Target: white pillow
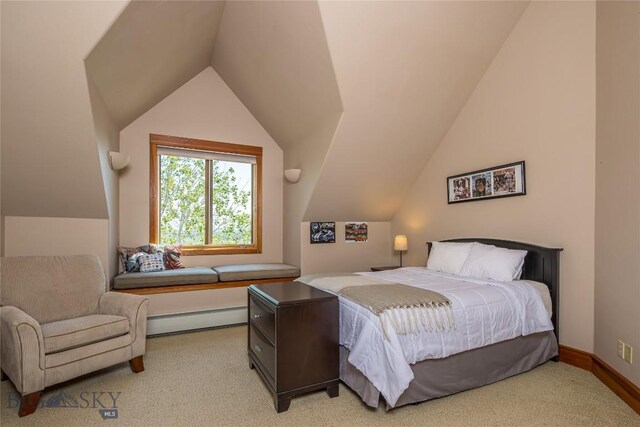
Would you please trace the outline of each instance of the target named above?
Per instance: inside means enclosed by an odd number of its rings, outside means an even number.
[[[489,279],[501,281],[511,281],[517,279],[521,274],[524,261],[527,251],[501,248],[491,245],[486,245],[475,242],[459,273],[462,276],[471,277],[481,279]]]
[[[139,259],[140,265],[140,272],[144,273],[149,272],[165,271],[163,253],[157,253],[155,254],[144,254],[140,255]]]
[[[432,247],[427,262],[426,269],[452,274],[459,274],[462,267],[473,246],[473,243],[436,242],[432,243]]]

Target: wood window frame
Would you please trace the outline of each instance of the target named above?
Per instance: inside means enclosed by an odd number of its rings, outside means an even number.
[[[160,233],[159,229],[160,225],[159,210],[160,188],[159,163],[158,148],[163,147],[206,151],[229,154],[252,156],[256,157],[255,198],[256,204],[253,234],[254,238],[252,244],[248,245],[223,246],[207,245],[182,245],[182,252],[184,256],[197,255],[255,254],[262,253],[262,155],[263,151],[262,147],[188,138],[154,134],[150,134],[150,190],[149,239],[150,243],[159,243]]]

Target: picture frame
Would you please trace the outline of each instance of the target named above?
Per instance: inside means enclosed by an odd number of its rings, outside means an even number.
[[[525,161],[510,163],[447,177],[447,190],[448,204],[460,203],[474,201],[526,195]]]
[[[335,222],[310,222],[310,244],[316,244],[335,243],[336,237]]]
[[[345,222],[345,242],[350,243],[360,243],[367,242],[368,238],[368,222]]]

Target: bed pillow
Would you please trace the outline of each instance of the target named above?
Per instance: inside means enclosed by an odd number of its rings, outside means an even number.
[[[436,242],[438,241],[432,243],[432,247],[427,262],[426,269],[451,274],[460,274],[462,267],[472,248],[473,243]]]
[[[151,272],[165,271],[164,262],[164,253],[156,253],[154,254],[142,254],[139,258],[140,268],[140,272],[144,273]]]
[[[528,251],[501,248],[491,245],[486,245],[475,242],[469,253],[459,274],[462,276],[471,277],[479,279],[488,279],[502,281],[510,281],[515,280],[520,277],[525,257]]]

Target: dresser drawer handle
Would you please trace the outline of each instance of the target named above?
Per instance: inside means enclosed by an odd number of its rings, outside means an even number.
[[[255,349],[257,352],[261,352],[262,350],[262,348],[258,345],[256,343],[255,348]]]
[[[254,319],[258,319],[263,317],[263,315],[261,314],[254,314]]]

